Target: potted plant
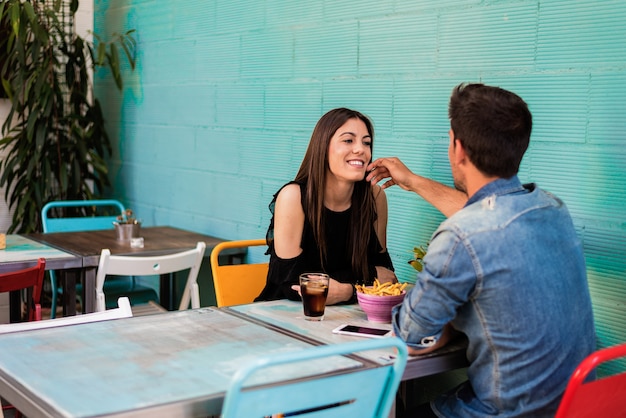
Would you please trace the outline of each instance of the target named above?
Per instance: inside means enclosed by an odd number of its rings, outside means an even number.
[[[124,213],[120,214],[117,218],[117,221],[113,222],[115,226],[117,240],[122,241],[129,241],[133,238],[137,238],[140,236],[140,232],[141,222],[137,220],[133,213],[132,209],[126,209]]]
[[[5,186],[5,197],[10,207],[15,209],[9,232],[40,232],[40,213],[44,204],[53,200],[89,200],[101,197],[110,185],[105,157],[112,151],[99,101],[93,95],[93,86],[90,73],[99,67],[109,68],[118,89],[122,89],[122,78],[120,70],[120,55],[126,56],[132,70],[135,66],[135,41],[131,31],[121,34],[114,34],[107,43],[94,34],[94,44],[73,33],[73,22],[79,1],[46,0],[42,1],[0,0],[0,28],[7,30],[8,35],[0,38],[1,87],[11,104],[10,112],[2,127],[0,149],[8,151],[6,158],[0,162],[0,187]]]

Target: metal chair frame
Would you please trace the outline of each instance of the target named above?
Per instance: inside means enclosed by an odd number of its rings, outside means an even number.
[[[556,414],[554,418],[571,418],[575,417],[586,418],[617,416],[626,416],[626,371],[606,377],[586,382],[587,378],[600,364],[626,356],[626,343],[596,351],[584,359],[576,369],[569,381]]]
[[[24,269],[14,271],[0,274],[0,293],[5,292],[27,290],[27,316],[29,321],[37,321],[41,320],[41,306],[40,302],[43,284],[43,280],[46,262],[44,258],[40,258],[35,266]]]
[[[223,404],[222,417],[227,418],[258,416],[289,416],[327,418],[362,417],[381,418],[387,417],[395,399],[395,395],[405,368],[407,359],[407,349],[405,343],[396,337],[377,339],[367,339],[357,342],[320,346],[302,350],[257,358],[237,371],[232,379]],[[270,368],[274,366],[290,364],[290,368],[297,367],[297,363],[308,362],[318,359],[341,355],[349,355],[359,352],[387,348],[393,347],[398,351],[394,362],[384,366],[371,367],[367,366],[354,368],[344,373],[333,373],[290,381],[250,386],[250,378],[259,371],[266,376],[271,376]]]

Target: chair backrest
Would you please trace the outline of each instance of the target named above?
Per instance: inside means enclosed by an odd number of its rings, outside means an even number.
[[[53,201],[46,204],[42,209],[42,221],[44,233],[57,232],[67,232],[93,230],[113,229],[113,222],[117,220],[117,216],[124,213],[125,209],[122,203],[116,200],[110,199],[105,199],[101,200],[86,200],[64,201]],[[115,209],[115,215],[106,216],[56,217],[50,217],[50,213],[53,209],[62,208],[96,208],[111,207]]]
[[[371,417],[382,418],[388,416],[407,361],[407,349],[405,344],[397,337],[378,339],[364,339],[363,341],[314,347],[299,351],[257,358],[237,371],[232,379],[223,404],[222,418],[274,416],[280,414],[320,418]],[[246,384],[253,374],[276,365],[289,364],[291,368],[297,367],[296,363],[308,362],[314,359],[351,354],[363,351],[395,347],[397,354],[395,361],[389,365],[374,367],[359,367],[347,370],[342,373],[329,373],[316,377],[297,379],[290,381],[252,386]]]
[[[623,372],[588,382],[584,382],[588,375],[598,366],[602,363],[626,356],[626,343],[596,351],[583,360],[574,372],[567,386],[556,414],[555,418],[563,418],[584,417],[589,418],[626,416],[626,372]]]
[[[56,327],[94,322],[131,317],[133,313],[131,309],[130,300],[126,297],[120,297],[118,300],[118,308],[107,310],[103,312],[97,312],[73,316],[30,322],[7,324],[0,325],[0,334],[38,329]]]
[[[41,318],[41,306],[40,302],[42,290],[42,286],[46,262],[44,258],[40,258],[35,266],[28,268],[0,274],[0,293],[28,289],[28,304],[27,308],[29,321],[39,321]]]
[[[102,249],[96,276],[96,311],[105,311],[105,295],[103,289],[106,275],[139,276],[147,276],[167,274],[190,269],[179,307],[180,310],[188,308],[191,300],[191,308],[200,308],[199,291],[197,278],[206,247],[205,242],[198,242],[196,248],[172,254],[156,256],[121,256],[111,255],[110,250]]]
[[[218,307],[236,305],[250,303],[259,295],[265,286],[268,270],[268,263],[244,264],[219,265],[219,259],[220,253],[227,249],[236,248],[244,248],[267,245],[265,239],[230,241],[221,243],[215,246],[211,253],[210,257],[213,280]]]

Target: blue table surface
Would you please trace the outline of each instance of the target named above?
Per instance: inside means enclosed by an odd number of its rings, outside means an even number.
[[[345,324],[349,324],[391,330],[391,323],[378,323],[369,321],[365,313],[358,304],[330,306],[326,307],[324,321],[314,322],[304,320],[302,302],[283,300],[255,303],[224,308],[249,320],[270,324],[291,333],[295,336],[314,342],[326,344],[336,344],[359,340],[364,337],[351,336],[336,334],[332,332],[335,328]],[[457,368],[465,367],[467,363],[465,352],[467,345],[466,339],[460,339],[452,342],[438,350],[424,355],[410,356],[404,373],[403,380],[417,378]],[[395,354],[393,349],[365,351],[360,356],[381,365],[385,365],[394,360]]]
[[[6,236],[6,248],[0,250],[0,263],[21,261],[36,260],[41,257],[48,259],[74,257],[74,255],[67,253],[41,243],[29,239],[20,235],[11,234]]]
[[[366,315],[358,304],[331,306],[326,306],[324,321],[308,321],[304,319],[302,302],[292,301],[283,299],[273,301],[234,306],[227,309],[244,315],[250,320],[258,320],[292,332],[296,335],[326,344],[335,344],[358,341],[364,337],[349,336],[332,333],[333,329],[344,324],[351,324],[390,330],[392,325],[388,323],[377,323],[369,322]],[[394,350],[390,349],[376,350],[359,354],[363,357],[382,365],[386,365],[394,359]]]
[[[232,376],[244,363],[264,354],[288,352],[311,346],[308,343],[225,312],[210,308],[196,309],[93,323],[0,335],[0,383],[19,389],[29,401],[57,416],[93,416],[113,414],[161,405],[194,402],[212,397],[222,398]],[[302,368],[280,367],[255,378],[254,383],[264,383],[348,368],[359,367],[362,363],[350,358],[336,356],[331,361],[321,360]],[[206,413],[220,413],[217,409]]]

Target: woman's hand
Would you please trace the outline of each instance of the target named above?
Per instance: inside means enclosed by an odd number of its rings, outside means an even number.
[[[398,281],[396,276],[394,272],[384,267],[380,266],[376,266],[376,272],[378,281],[382,284],[388,282],[392,283],[396,283]]]
[[[351,284],[347,283],[343,283],[339,282],[334,279],[330,278],[329,281],[329,287],[326,305],[332,305],[350,300],[353,294],[353,288]],[[301,295],[300,286],[298,285],[292,285],[291,288],[296,291]]]

